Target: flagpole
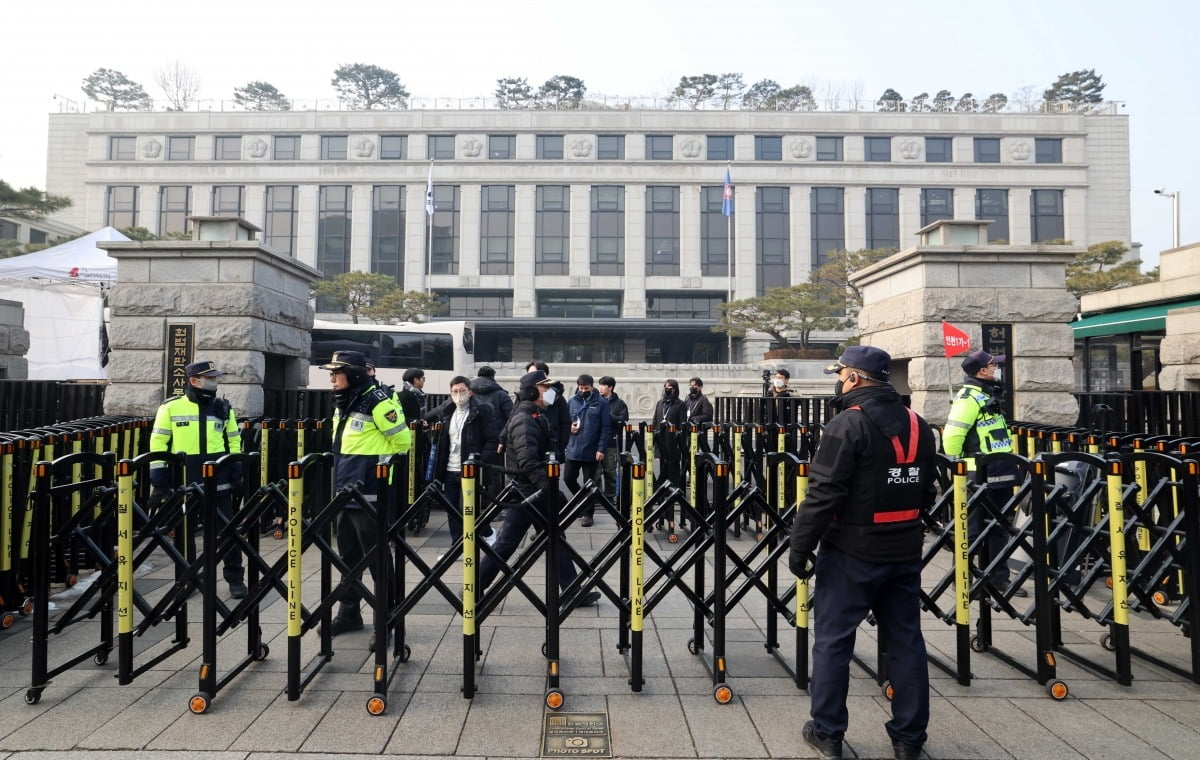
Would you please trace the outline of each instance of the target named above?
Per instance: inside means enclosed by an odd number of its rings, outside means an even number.
[[[431,296],[432,292],[431,282],[432,272],[432,238],[433,216],[435,209],[433,198],[432,178],[434,161],[430,161],[427,183],[426,198],[427,226],[425,260],[425,286],[427,296]]]

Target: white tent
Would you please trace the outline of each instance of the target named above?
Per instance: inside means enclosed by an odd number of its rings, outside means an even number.
[[[94,244],[98,241],[129,240],[110,226],[88,235],[51,248],[20,256],[0,260],[0,299],[22,302],[25,312],[25,328],[30,334],[30,348],[27,356],[30,379],[76,380],[106,378],[101,362],[103,321],[103,288],[116,280],[117,262]]]

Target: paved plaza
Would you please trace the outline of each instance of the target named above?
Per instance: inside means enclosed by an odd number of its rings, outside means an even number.
[[[253,664],[217,695],[206,715],[192,715],[186,705],[197,689],[201,632],[194,622],[191,644],[124,687],[116,684],[116,653],[101,667],[89,661],[53,679],[36,706],[24,703],[29,678],[29,618],[0,633],[0,760],[85,757],[94,760],[180,757],[239,760],[303,757],[531,758],[541,756],[545,687],[542,620],[527,599],[515,594],[481,627],[483,655],[477,670],[478,693],[470,701],[462,696],[462,623],[441,597],[427,596],[407,622],[411,659],[400,666],[384,716],[372,717],[364,707],[373,685],[367,631],[335,638],[335,656],[295,703],[286,699],[285,603],[274,594],[262,617],[271,656]],[[564,626],[561,643],[563,713],[607,713],[614,758],[811,758],[815,755],[800,737],[810,701],[765,648],[765,602],[751,593],[728,616],[728,681],[735,695],[729,704],[717,704],[705,658],[688,653],[693,611],[681,593],[673,592],[645,619],[645,687],[637,694],[630,689],[628,660],[617,649],[618,611],[606,597],[597,608],[577,609]],[[1200,758],[1200,686],[1135,658],[1133,686],[1123,687],[1058,657],[1058,676],[1069,685],[1070,697],[1057,703],[1034,681],[988,654],[973,654],[971,686],[962,686],[938,668],[930,667],[933,696],[927,755],[936,759]],[[846,757],[891,758],[891,747],[884,729],[889,704],[871,675],[853,667]],[[1182,666],[1187,664],[1187,639],[1166,624],[1136,618],[1131,625],[1133,644]],[[1104,631],[1096,624],[1064,614],[1067,646],[1111,668],[1114,656],[1098,644]],[[1032,666],[1033,630],[1015,621],[996,618],[996,646]],[[51,640],[51,666],[96,640],[96,624],[87,622]],[[928,615],[925,630],[930,650],[945,662],[953,662],[954,630]],[[571,527],[567,539],[581,551],[599,547],[610,534],[612,519],[601,517],[594,528]],[[413,541],[428,562],[443,552],[449,541],[439,516]],[[140,659],[166,648],[175,626],[169,622],[154,629],[137,644]],[[137,581],[139,591],[166,586],[171,572],[160,555]],[[246,650],[243,629],[224,637],[218,664],[230,665]],[[874,663],[874,629],[864,624],[856,653]],[[315,552],[306,553],[306,601],[316,593]],[[781,654],[790,661],[794,633],[781,621]],[[318,650],[315,630],[303,639],[306,659]],[[276,557],[284,543],[264,536],[265,553]],[[663,533],[648,536],[668,552]],[[541,580],[539,563],[528,577]]]

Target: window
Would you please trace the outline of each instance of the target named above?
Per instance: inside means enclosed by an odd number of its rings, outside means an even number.
[[[438,300],[448,306],[445,316],[458,319],[501,318],[511,317],[513,309],[513,297],[511,291],[472,291],[459,292],[451,291],[438,294]]]
[[[220,161],[232,161],[241,159],[241,136],[216,136],[214,140],[214,159]]]
[[[565,275],[569,273],[569,186],[538,186],[536,190],[535,207],[535,274],[550,275]]]
[[[297,188],[293,186],[267,186],[266,190],[264,232],[264,241],[267,246],[280,253],[290,256],[295,256],[295,250],[297,215]]]
[[[136,137],[114,137],[109,137],[109,160],[115,160],[130,161],[135,159],[136,155]]]
[[[404,186],[399,185],[382,185],[373,187],[371,238],[371,272],[391,276],[401,288],[404,283],[404,235],[406,219]]]
[[[1064,217],[1063,190],[1036,189],[1032,192],[1031,203],[1031,241],[1035,243],[1053,240],[1060,240],[1064,238]]]
[[[925,147],[926,161],[932,163],[949,162],[953,162],[953,139],[946,137],[925,137]]]
[[[814,187],[810,197],[812,238],[811,265],[814,270],[824,264],[830,251],[845,249],[844,189],[839,187]]]
[[[645,160],[669,160],[673,159],[673,136],[669,135],[647,135],[645,139]]]
[[[275,136],[273,140],[273,160],[296,160],[300,158],[300,136]]]
[[[899,248],[899,214],[898,188],[867,188],[866,193],[866,229],[867,245],[869,249],[888,248]]]
[[[244,213],[244,186],[214,186],[212,192],[212,214],[218,216],[234,216],[241,217]]]
[[[194,156],[194,152],[195,138],[191,136],[169,136],[167,139],[167,160],[176,161],[186,161],[193,160]]]
[[[715,321],[718,317],[717,306],[725,302],[726,294],[699,294],[659,293],[647,292],[647,318],[690,320],[704,320]]]
[[[191,186],[162,186],[159,192],[159,212],[158,235],[163,236],[171,234],[183,234],[188,232],[189,224],[187,217],[191,215]]]
[[[455,140],[454,135],[428,135],[427,156],[430,159],[443,160],[451,160],[455,158]]]
[[[839,137],[823,136],[816,137],[816,161],[843,161],[843,138]]]
[[[48,238],[48,232],[34,228],[29,228],[29,244],[37,244],[46,243]]]
[[[733,161],[733,144],[734,140],[733,136],[725,135],[709,135],[706,140],[707,148],[707,160],[720,161]]]
[[[515,157],[515,135],[488,135],[488,155],[489,159],[511,159]]]
[[[790,230],[789,189],[785,187],[757,187],[756,192],[756,294],[761,297],[768,288],[790,286]]]
[[[1007,242],[1009,238],[1009,230],[1007,190],[999,189],[978,189],[976,193],[976,220],[986,219],[993,220],[987,230],[987,242]]]
[[[484,186],[482,188],[480,258],[480,274],[485,275],[511,275],[513,271],[515,186]]]
[[[322,135],[320,139],[320,160],[345,160],[347,157],[348,136],[344,135]]]
[[[782,136],[755,136],[755,159],[766,161],[778,161],[782,160]]]
[[[1062,163],[1062,140],[1057,138],[1053,139],[1049,138],[1037,138],[1035,141],[1035,153],[1036,163]]]
[[[708,186],[701,189],[700,246],[701,276],[731,276],[728,253],[729,249],[729,240],[732,233],[729,217],[723,215],[724,186]]]
[[[651,363],[694,364],[718,363],[727,361],[725,349],[726,341],[725,336],[715,336],[706,332],[684,334],[652,335],[646,338],[645,361]]]
[[[380,142],[379,156],[380,160],[402,160],[407,158],[407,135],[381,135]]]
[[[619,292],[593,291],[575,291],[569,292],[539,291],[537,295],[537,316],[541,318],[619,318],[623,293]]]
[[[864,137],[864,152],[865,160],[869,162],[891,162],[891,137]]]
[[[597,135],[597,160],[623,160],[625,157],[624,142],[624,135]]]
[[[618,336],[582,337],[577,333],[553,333],[536,335],[533,341],[533,354],[555,364],[562,363],[577,363],[608,364],[624,362],[624,339]]]
[[[3,220],[0,220],[0,240],[17,240],[19,235],[19,226],[15,223]]]
[[[430,262],[431,274],[457,274],[459,258],[459,226],[460,218],[459,187],[450,185],[433,186],[434,203],[436,210],[432,217]]]
[[[1000,138],[974,138],[974,161],[977,163],[1000,163]]]
[[[536,140],[536,158],[543,160],[563,159],[563,135],[537,135]]]
[[[319,194],[316,268],[320,270],[326,279],[349,271],[351,235],[351,188],[347,186],[319,186]],[[335,311],[340,307],[326,299],[318,299],[317,311]]]
[[[954,218],[953,205],[953,190],[948,188],[922,188],[921,193],[921,226],[923,227],[935,221]]]
[[[592,186],[591,191],[590,248],[590,274],[595,275],[622,275],[624,271],[624,249],[625,235],[624,202],[625,187],[621,186]]]
[[[646,275],[679,276],[680,221],[679,216],[679,188],[675,186],[648,186],[646,198],[646,250]]]

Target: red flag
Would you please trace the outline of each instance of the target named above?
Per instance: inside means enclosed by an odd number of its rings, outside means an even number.
[[[967,334],[950,324],[944,321],[942,323],[944,348],[946,357],[952,357],[965,352],[969,349],[969,338]]]

